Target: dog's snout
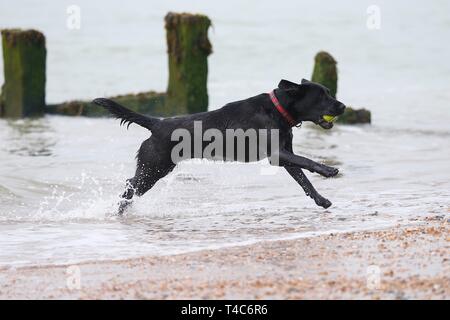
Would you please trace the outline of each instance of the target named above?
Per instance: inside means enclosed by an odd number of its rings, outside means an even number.
[[[340,103],[337,107],[337,108],[339,112],[339,113],[343,113],[346,107],[343,103]]]

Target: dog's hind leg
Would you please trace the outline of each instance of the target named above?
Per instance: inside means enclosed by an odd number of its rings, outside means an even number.
[[[170,153],[169,154],[170,149],[155,138],[152,136],[143,142],[137,154],[137,166],[135,174],[133,178],[127,180],[127,182],[125,190],[121,197],[119,204],[118,214],[122,215],[127,208],[131,205],[133,196],[142,196],[155,185],[157,181],[164,177],[174,169],[175,165],[171,160]]]
[[[144,164],[139,164],[134,177],[127,180],[126,188],[124,192],[121,197],[122,198],[119,204],[118,214],[122,215],[127,208],[132,203],[132,199],[134,195],[141,196],[153,187],[156,183],[158,181],[169,173],[174,169],[175,165],[171,163],[146,163]]]
[[[121,201],[120,199],[119,204],[118,215],[122,215],[128,206],[132,203],[132,199],[135,193],[136,187],[136,178],[132,178],[127,180],[125,190],[121,197]]]
[[[118,214],[122,215],[129,206],[131,205],[133,196],[141,196],[153,187],[156,183],[158,181],[172,171],[175,166],[173,165],[172,167],[164,168],[156,168],[144,170],[137,170],[136,176],[132,178],[127,180],[127,182],[125,190],[121,197],[119,204]]]
[[[315,189],[304,173],[301,168],[297,167],[289,166],[284,167],[287,171],[294,179],[303,189],[305,191],[306,195],[312,198],[318,206],[325,208],[330,207],[332,203],[327,199],[320,195]]]
[[[137,176],[137,182],[135,192],[136,196],[141,196],[153,187],[160,179],[164,177],[168,174],[175,168],[175,164],[152,164],[152,166],[146,167],[141,171],[140,170]]]

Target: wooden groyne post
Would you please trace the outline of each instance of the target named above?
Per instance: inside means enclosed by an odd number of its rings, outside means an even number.
[[[332,96],[336,99],[338,75],[337,68],[337,62],[329,52],[321,51],[315,55],[315,61],[312,78],[311,80],[321,84],[329,89]],[[366,109],[357,109],[347,106],[343,115],[339,116],[338,122],[345,124],[358,124],[371,123],[371,112]]]
[[[46,61],[46,52],[45,37],[41,32],[34,30],[5,29],[1,31],[2,39],[4,70],[4,83],[2,87],[0,99],[0,115],[3,117],[20,118],[18,117],[36,116],[43,115],[45,108]]]
[[[315,63],[312,77],[311,81],[319,83],[323,85],[329,89],[332,96],[336,98],[337,88],[337,79],[338,81],[337,73],[336,60],[328,53],[324,51],[320,51],[322,52],[317,53],[315,57]]]
[[[207,16],[198,14],[178,13],[169,12],[165,17],[165,24],[168,50],[169,72],[169,80],[165,105],[165,113],[173,115],[178,114],[183,114],[207,111],[208,104],[207,81],[208,68],[207,59],[208,55],[212,52],[211,44],[208,38],[208,30],[211,24],[210,20]]]

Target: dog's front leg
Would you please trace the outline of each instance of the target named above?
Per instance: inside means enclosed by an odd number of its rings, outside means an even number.
[[[306,195],[312,198],[318,206],[325,208],[330,207],[332,203],[327,199],[320,195],[315,189],[304,173],[301,168],[289,166],[284,167],[287,171],[303,189]]]
[[[311,172],[316,172],[325,177],[332,177],[337,175],[339,171],[337,168],[330,167],[323,164],[318,163],[310,159],[301,156],[295,155],[295,154],[285,150],[281,150],[278,154],[271,156],[269,160],[271,164],[275,164],[276,156],[279,163],[275,165],[286,167],[295,167],[297,166],[308,170]]]

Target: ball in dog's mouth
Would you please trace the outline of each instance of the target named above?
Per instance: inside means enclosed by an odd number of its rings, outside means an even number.
[[[336,116],[330,115],[323,115],[322,118],[316,123],[319,125],[323,128],[326,129],[330,129],[333,127],[333,123],[337,118]]]
[[[338,117],[331,115],[323,115],[322,119],[323,117],[323,121],[324,120],[327,122],[331,122],[336,121],[334,120]]]

